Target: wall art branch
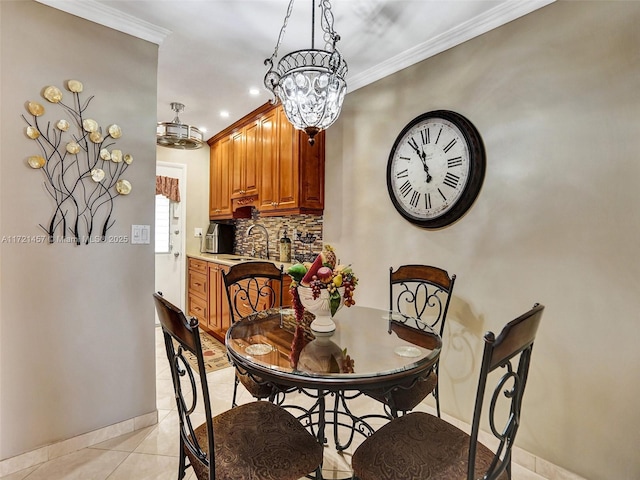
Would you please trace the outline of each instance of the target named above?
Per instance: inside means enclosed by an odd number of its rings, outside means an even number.
[[[37,142],[41,155],[32,155],[26,160],[29,167],[42,171],[44,177],[44,188],[56,205],[48,223],[39,225],[47,234],[50,243],[61,237],[64,241],[77,244],[105,241],[107,231],[116,223],[113,214],[115,197],[131,193],[131,183],[122,177],[133,161],[133,156],[113,147],[122,134],[121,128],[115,123],[104,129],[96,122],[85,114],[94,96],[81,100],[84,85],[78,80],[68,80],[67,89],[71,94],[71,104],[64,103],[62,90],[54,86],[44,87],[41,97],[62,109],[68,119],[62,118],[53,122],[44,120],[45,108],[39,103],[30,101],[25,104],[30,116],[21,115],[27,124],[25,131],[27,137]]]

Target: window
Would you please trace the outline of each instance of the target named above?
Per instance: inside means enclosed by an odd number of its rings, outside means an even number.
[[[155,253],[170,253],[170,200],[166,197],[162,195],[156,195],[155,206]]]

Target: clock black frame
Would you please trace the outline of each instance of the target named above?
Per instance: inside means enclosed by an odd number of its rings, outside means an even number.
[[[475,201],[482,187],[486,169],[486,155],[483,141],[477,128],[465,117],[459,113],[447,110],[435,110],[420,115],[409,122],[398,135],[391,149],[387,165],[387,187],[390,198],[396,210],[408,221],[422,228],[429,229],[438,229],[448,226],[460,219],[471,207]],[[447,120],[459,128],[467,144],[469,152],[469,174],[467,183],[452,207],[439,216],[427,219],[418,218],[405,210],[394,194],[391,177],[392,162],[396,151],[406,133],[420,123],[433,118]]]

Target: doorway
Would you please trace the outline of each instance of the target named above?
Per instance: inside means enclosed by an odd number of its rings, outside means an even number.
[[[165,162],[157,162],[156,175],[177,178],[180,192],[180,202],[175,202],[162,195],[156,195],[155,261],[155,291],[161,291],[166,299],[180,308],[184,311],[185,305],[186,261],[185,253],[186,227],[186,207],[187,191],[186,186],[187,166],[183,164],[176,164]]]

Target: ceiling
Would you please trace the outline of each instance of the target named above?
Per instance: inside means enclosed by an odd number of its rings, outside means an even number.
[[[206,129],[205,138],[209,138],[271,98],[262,81],[266,71],[264,60],[272,55],[290,0],[36,0],[42,3],[155,43],[159,45],[158,88],[158,121],[171,121],[174,117],[169,104],[177,101],[186,105],[179,118],[184,123]],[[333,0],[334,29],[341,37],[338,47],[348,64],[348,93],[553,2],[555,0]],[[277,58],[293,50],[311,48],[311,0],[296,0]],[[322,48],[322,43],[316,26],[316,48]],[[257,95],[249,95],[250,88],[260,89]],[[221,117],[221,111],[228,111],[228,117]]]

